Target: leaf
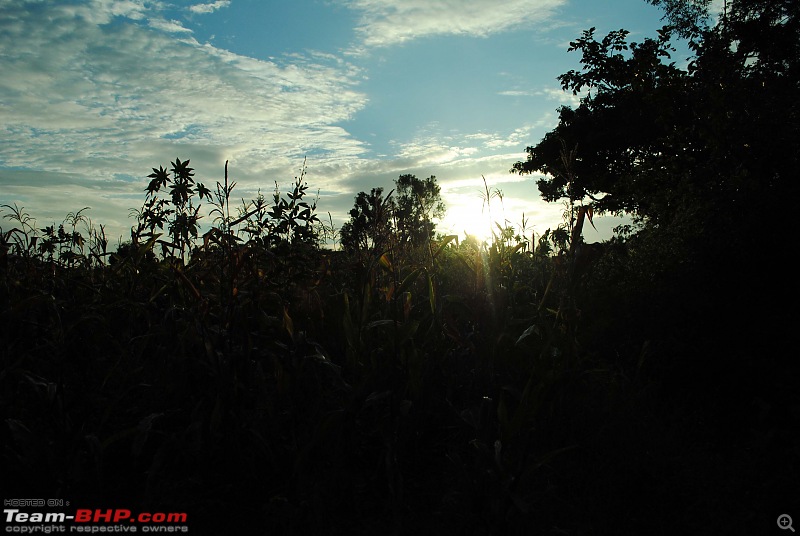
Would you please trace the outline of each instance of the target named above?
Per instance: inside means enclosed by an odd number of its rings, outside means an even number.
[[[589,205],[587,208],[586,213],[593,228],[597,231],[597,229],[593,222],[593,206]]]
[[[198,183],[197,186],[197,192],[200,198],[201,199],[206,198],[210,199],[211,197],[211,191],[206,187],[205,187],[203,183]]]
[[[448,235],[443,237],[441,242],[437,250],[433,255],[433,258],[436,259],[440,253],[444,250],[446,246],[454,240],[458,241],[458,235]]]
[[[391,300],[394,295],[395,287],[394,283],[390,282],[384,289],[385,299],[388,303]]]
[[[150,238],[147,242],[139,247],[136,252],[135,259],[137,263],[142,261],[141,260],[145,257],[147,253],[152,251],[156,242],[157,242],[163,234],[157,233]]]
[[[404,319],[408,320],[411,311],[412,303],[412,297],[410,291],[403,294],[404,298],[403,303],[403,309]]]
[[[515,345],[518,345],[527,338],[533,334],[535,334],[541,337],[541,333],[537,325],[534,324],[528,327],[520,336],[515,343]]]
[[[387,253],[383,253],[378,260],[379,263],[387,272],[392,273],[393,269],[392,263]]]
[[[436,293],[433,278],[431,274],[427,274],[428,286],[430,307],[433,314],[436,310]]]
[[[288,308],[284,305],[283,312],[283,321],[282,326],[289,334],[294,339],[294,333],[293,322],[291,318],[288,313]]]
[[[466,268],[471,272],[474,277],[475,274],[475,267],[469,263],[461,253],[460,251],[454,249],[455,256],[458,261]]]
[[[394,320],[387,319],[385,320],[378,320],[368,323],[363,327],[368,330],[378,327],[396,325]]]
[[[398,296],[407,290],[409,286],[413,284],[416,280],[421,272],[421,269],[417,269],[410,273],[402,282],[399,287],[395,290],[394,295]]]

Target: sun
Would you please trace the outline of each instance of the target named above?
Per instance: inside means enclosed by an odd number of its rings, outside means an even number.
[[[481,210],[480,204],[476,204],[472,205],[461,205],[449,206],[445,215],[439,227],[445,233],[458,235],[460,239],[464,239],[468,235],[475,238],[480,242],[490,242],[492,237],[491,227],[491,223],[487,214]]]

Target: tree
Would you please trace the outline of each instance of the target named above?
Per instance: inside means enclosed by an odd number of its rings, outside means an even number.
[[[406,174],[401,176],[395,181],[397,196],[395,215],[396,230],[401,245],[409,245],[413,248],[426,245],[433,236],[435,228],[434,219],[441,218],[445,212],[445,206],[441,197],[441,189],[434,176],[421,180],[414,175]]]
[[[537,182],[543,198],[547,201],[592,199],[596,210],[646,217],[654,215],[649,204],[652,198],[645,193],[660,182],[658,177],[644,178],[658,171],[658,166],[650,166],[650,159],[668,152],[668,135],[677,123],[690,122],[681,88],[685,83],[686,73],[661,60],[669,57],[670,47],[667,34],[661,34],[658,39],[647,39],[641,44],[627,42],[628,31],[616,30],[597,42],[592,27],[570,46],[570,50],[580,50],[583,54],[581,71],[571,71],[559,77],[563,88],[577,94],[588,91],[577,108],[563,107],[559,108],[559,124],[536,145],[527,148],[528,160],[514,164],[513,170],[522,174],[539,172],[546,175]],[[574,153],[574,157],[566,159],[568,153]]]
[[[394,202],[391,191],[384,199],[383,188],[378,187],[371,190],[369,194],[362,191],[355,198],[354,208],[350,212],[350,219],[340,229],[341,243],[344,250],[350,252],[362,251],[368,252],[372,255],[380,254],[387,246],[392,235],[391,218],[394,208]]]
[[[663,18],[669,22],[667,29],[681,37],[687,39],[693,39],[699,36],[703,32],[708,30],[709,13],[708,11],[711,4],[711,0],[646,0],[652,5],[661,7],[665,13]]]
[[[441,197],[441,189],[434,176],[421,180],[413,175],[407,174],[399,177],[395,182],[396,189],[384,197],[382,188],[373,188],[369,194],[362,191],[355,198],[354,206],[350,213],[350,218],[342,227],[340,233],[343,250],[351,252],[364,252],[373,257],[381,254],[391,246],[398,248],[407,254],[418,248],[428,244],[435,230],[434,220],[444,215],[445,207]]]
[[[544,200],[588,201],[598,211],[625,212],[636,219],[636,232],[622,238],[625,247],[614,267],[607,265],[607,274],[617,273],[615,281],[595,277],[593,289],[595,303],[631,303],[626,329],[663,341],[677,334],[698,349],[690,366],[704,367],[703,377],[722,367],[722,356],[739,365],[757,355],[767,355],[763,345],[780,346],[779,334],[787,322],[775,300],[783,291],[780,282],[793,280],[793,268],[777,255],[786,249],[794,213],[787,201],[795,198],[800,152],[800,124],[797,98],[800,84],[800,3],[789,0],[730,0],[725,14],[714,27],[684,28],[694,57],[684,69],[670,62],[671,39],[682,27],[676,18],[655,37],[629,44],[625,30],[615,31],[598,40],[591,28],[569,47],[582,53],[582,68],[559,76],[563,89],[582,95],[579,107],[559,109],[559,124],[537,144],[527,148],[528,160],[514,164],[513,172],[543,174],[537,183]],[[565,167],[564,153],[575,151],[570,170]],[[599,310],[594,316],[610,318],[610,310]],[[681,2],[663,2],[680,8]]]
[[[662,227],[688,217],[700,229],[709,223],[730,225],[732,214],[752,218],[747,225],[753,224],[766,207],[760,201],[785,193],[798,163],[798,125],[797,102],[800,56],[798,4],[790,1],[742,0],[731,1],[725,17],[717,26],[699,31],[690,44],[696,56],[685,70],[670,62],[670,38],[676,27],[688,35],[690,24],[678,9],[682,5],[696,14],[693,25],[699,27],[697,11],[703,2],[662,2],[675,8],[667,13],[672,24],[641,43],[628,43],[626,30],[613,31],[598,42],[591,28],[569,47],[582,53],[582,69],[559,76],[563,89],[584,95],[578,108],[561,107],[558,125],[536,145],[527,148],[528,161],[515,163],[513,172],[545,174],[537,183],[545,201],[590,199],[596,210],[631,214],[643,224]],[[566,175],[562,156],[565,149],[577,149],[570,181]]]

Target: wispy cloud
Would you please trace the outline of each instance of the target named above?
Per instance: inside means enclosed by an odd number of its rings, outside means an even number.
[[[452,137],[431,137],[417,138],[411,141],[399,144],[398,151],[396,158],[408,161],[416,166],[434,166],[452,165],[466,158],[470,158],[479,151],[478,147],[455,144]]]
[[[726,10],[727,4],[725,0],[711,0],[708,10],[709,14],[714,22],[715,23],[719,21]]]
[[[422,37],[440,35],[462,35],[483,36],[540,22],[550,18],[557,8],[565,4],[567,0],[501,0],[493,2],[482,0],[350,0],[350,6],[363,13],[357,31],[360,35],[364,46],[375,47],[392,45]]]
[[[572,106],[576,106],[580,104],[580,97],[566,91],[556,88],[547,88],[535,90],[506,90],[498,92],[498,95],[502,96],[522,98],[544,98],[548,100],[555,101],[561,104]]]
[[[497,93],[502,96],[521,97],[530,97],[535,96],[536,92],[524,90],[505,90]]]
[[[180,21],[174,20],[168,20],[157,18],[149,20],[149,25],[153,28],[164,32],[178,34],[185,33],[190,34],[193,32],[184,26]]]
[[[143,177],[152,165],[167,164],[170,159],[191,157],[199,171],[218,179],[225,159],[234,162],[243,192],[270,185],[273,179],[288,180],[287,170],[297,169],[304,155],[319,152],[318,164],[327,166],[358,157],[365,148],[337,123],[348,120],[367,103],[357,86],[362,75],[356,67],[334,57],[309,53],[272,61],[261,61],[197,42],[181,22],[164,18],[158,2],[97,0],[81,5],[60,5],[55,2],[14,0],[0,4],[0,115],[0,203],[22,200],[44,214],[64,213],[64,198],[77,207],[91,205],[98,220],[116,219],[134,204],[124,194],[139,194],[143,185],[120,181],[121,176]],[[49,205],[50,193],[66,191],[69,184],[71,194]]]
[[[459,133],[451,126],[415,130],[413,136],[391,142],[387,156],[370,158],[367,145],[349,134],[345,127],[368,103],[360,87],[367,73],[338,54],[307,52],[260,60],[197,41],[190,13],[207,13],[227,6],[226,2],[197,4],[181,11],[170,4],[147,0],[88,0],[83,3],[64,3],[53,0],[0,0],[0,169],[0,203],[21,203],[45,223],[61,220],[67,212],[91,205],[90,217],[106,226],[112,238],[126,233],[128,208],[140,206],[150,166],[166,165],[175,158],[191,158],[199,179],[211,184],[221,178],[224,161],[229,160],[237,197],[251,198],[258,188],[270,190],[275,179],[284,184],[296,175],[305,155],[309,156],[309,183],[322,191],[321,210],[331,211],[339,224],[352,206],[354,192],[381,185],[389,187],[400,174],[437,175],[448,203],[466,208],[473,202],[480,204],[474,185],[482,176],[507,188],[524,188],[528,214],[538,199],[530,177],[509,176],[508,168],[524,156],[524,148],[541,125],[534,123],[502,131],[488,130],[469,134]],[[421,36],[448,33],[483,35],[545,18],[565,0],[499,2],[491,6],[482,0],[409,1],[354,0],[353,4],[364,13],[359,28],[361,42],[378,47]],[[509,91],[525,86],[509,82]]]
[[[206,14],[211,13],[219,9],[227,7],[231,4],[231,0],[218,0],[214,2],[206,4],[198,4],[190,6],[189,9],[192,12],[198,14]]]

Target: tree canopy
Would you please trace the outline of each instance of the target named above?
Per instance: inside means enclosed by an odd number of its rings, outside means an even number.
[[[372,255],[379,254],[387,248],[390,242],[399,247],[409,250],[426,244],[433,236],[435,229],[435,219],[440,218],[444,215],[445,207],[441,197],[441,190],[434,175],[422,180],[411,174],[403,174],[395,182],[396,188],[384,197],[382,188],[373,188],[369,194],[360,191],[355,198],[354,206],[350,213],[350,218],[342,227],[340,231],[342,247],[347,251],[358,251],[367,252]]]
[[[443,216],[445,212],[445,206],[441,197],[441,189],[433,175],[425,179],[418,179],[415,175],[405,174],[395,181],[397,194],[397,204],[395,213],[397,229],[400,234],[401,243],[409,243],[416,246],[423,245],[432,238],[435,228],[434,220]]]
[[[537,182],[544,200],[570,199],[591,201],[596,210],[630,214],[644,224],[667,225],[684,213],[715,215],[721,207],[754,217],[765,208],[763,201],[788,192],[798,165],[798,69],[800,65],[800,18],[796,1],[739,0],[730,2],[723,17],[712,27],[703,27],[705,2],[650,2],[665,7],[668,23],[655,38],[648,38],[639,43],[629,42],[627,30],[615,31],[598,40],[592,27],[570,45],[570,50],[582,52],[582,68],[558,77],[563,89],[583,96],[579,106],[560,108],[558,125],[537,144],[527,148],[528,160],[514,164],[512,172],[544,174]],[[672,61],[672,34],[687,36],[694,56],[685,68]],[[573,150],[573,159],[564,159]]]
[[[371,188],[371,193],[359,192],[355,198],[354,208],[349,211],[350,219],[340,228],[341,246],[346,251],[368,251],[372,253],[379,253],[387,245],[391,231],[391,219],[394,203],[391,196],[392,192],[387,196],[383,197],[383,187]]]

